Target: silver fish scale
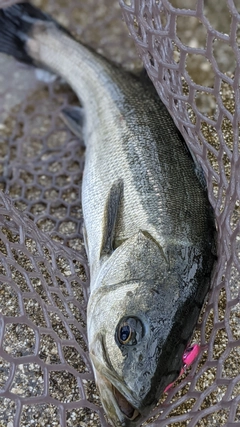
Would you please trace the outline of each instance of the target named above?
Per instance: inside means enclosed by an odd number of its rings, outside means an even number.
[[[172,120],[160,100],[152,96],[152,92],[129,74],[122,73],[122,71],[50,26],[50,30],[36,34],[35,39],[28,42],[31,55],[66,79],[77,93],[85,109],[86,122],[85,126],[86,160],[83,184],[83,209],[88,238],[90,266],[97,266],[103,237],[100,233],[96,235],[96,230],[102,230],[104,202],[114,180],[121,177],[124,182],[124,196],[117,226],[116,241],[126,239],[139,229],[147,230],[163,246],[165,240],[185,242],[199,240],[199,235],[207,236],[206,217],[209,213],[209,205],[206,192],[202,189],[195,173],[195,166],[179,136]],[[66,62],[65,50],[70,53]]]
[[[95,134],[90,134],[94,141],[87,146],[86,161],[83,188],[83,201],[84,215],[89,244],[89,253],[90,265],[96,266],[100,256],[102,235],[96,236],[96,230],[105,231],[102,222],[104,215],[104,203],[115,180],[121,178],[124,183],[124,193],[117,224],[115,236],[115,247],[121,242],[136,233],[139,229],[148,231],[161,246],[178,243],[185,245],[199,243],[199,235],[205,240],[209,238],[206,219],[209,214],[209,205],[206,194],[196,177],[194,164],[177,133],[175,128],[168,114],[159,101],[150,99],[144,95],[144,89],[134,81],[126,88],[121,86],[126,101],[113,102],[105,120],[101,120],[100,126],[95,128]],[[94,214],[91,207],[93,199],[94,201]],[[149,103],[151,103],[151,111],[149,115]]]

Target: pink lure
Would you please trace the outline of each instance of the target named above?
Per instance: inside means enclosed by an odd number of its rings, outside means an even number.
[[[190,366],[196,358],[200,352],[200,347],[198,344],[194,344],[193,346],[187,348],[184,353],[183,356],[183,366],[180,372],[179,378],[183,373],[184,373],[188,366]],[[172,387],[174,383],[170,383],[165,389],[164,392],[166,392]]]

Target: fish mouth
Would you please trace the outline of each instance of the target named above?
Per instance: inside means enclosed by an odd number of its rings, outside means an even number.
[[[139,422],[143,415],[138,408],[138,400],[134,398],[127,388],[118,378],[106,355],[107,355],[106,351],[104,352],[103,363],[95,356],[95,352],[94,350],[89,352],[94,370],[94,374],[97,386],[99,390],[101,400],[106,413],[109,418],[112,425],[116,426],[135,427]],[[104,339],[101,339],[101,349],[105,349],[105,344]]]
[[[141,415],[139,411],[134,407],[131,404],[119,391],[119,390],[112,385],[113,391],[114,396],[117,404],[119,408],[122,413],[128,420],[133,421],[137,421],[137,420]]]

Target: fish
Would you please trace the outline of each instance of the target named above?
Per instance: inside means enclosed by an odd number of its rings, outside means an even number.
[[[205,179],[201,166],[190,151],[168,112],[148,79],[127,71],[73,38],[70,33],[52,18],[29,3],[22,2],[0,10],[0,51],[13,56],[18,60],[37,67],[41,67],[60,76],[68,83],[79,98],[80,107],[67,107],[62,110],[62,116],[76,135],[83,135],[86,148],[82,187],[83,229],[84,239],[90,270],[90,290],[87,311],[87,327],[89,351],[95,379],[103,407],[112,426],[136,427],[146,420],[164,392],[178,377],[182,369],[185,350],[189,344],[201,310],[210,287],[212,272],[216,258],[216,229],[213,209],[208,198]]]

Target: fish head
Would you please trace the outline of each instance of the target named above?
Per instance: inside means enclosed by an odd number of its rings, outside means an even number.
[[[156,320],[156,301],[154,296],[148,300],[148,304],[144,303],[142,296],[142,291],[149,291],[146,284],[139,282],[128,282],[115,286],[107,296],[103,295],[98,300],[94,315],[89,322],[89,349],[96,381],[104,408],[114,426],[120,425],[133,426],[138,424],[157,402],[165,387],[178,377],[182,366],[182,355],[185,345],[171,352],[166,351],[169,347],[173,350],[173,346],[168,341],[167,331],[160,319]]]
[[[180,296],[179,277],[174,268],[170,270],[164,255],[156,243],[146,235],[138,234],[132,241],[125,242],[114,252],[103,266],[97,279],[97,285],[91,295],[88,306],[88,330],[89,350],[95,377],[104,409],[113,425],[130,427],[137,426],[147,418],[151,410],[155,406],[166,387],[177,379],[182,367],[182,357],[191,335],[199,314],[199,307],[195,310],[186,294],[184,304],[179,303],[184,299]]]

